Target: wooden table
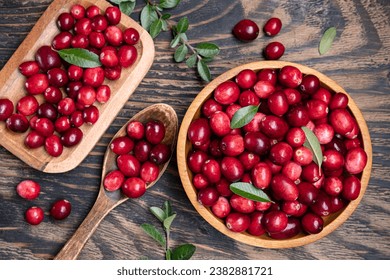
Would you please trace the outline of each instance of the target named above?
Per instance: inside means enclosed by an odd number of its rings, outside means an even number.
[[[149,211],[149,206],[161,206],[166,200],[170,200],[177,215],[171,234],[173,246],[188,242],[195,244],[197,249],[193,259],[390,259],[390,202],[389,198],[390,172],[390,100],[388,96],[390,91],[390,17],[390,4],[387,0],[371,1],[316,1],[269,1],[235,0],[215,1],[183,0],[178,7],[170,11],[174,21],[186,15],[191,23],[188,33],[191,44],[206,41],[218,43],[222,51],[210,65],[213,77],[241,64],[262,59],[261,49],[272,40],[261,35],[252,43],[241,43],[232,36],[231,31],[234,24],[244,18],[251,18],[261,26],[272,16],[280,17],[284,25],[280,34],[275,38],[286,46],[286,52],[282,59],[313,67],[335,80],[353,97],[367,121],[373,145],[373,166],[369,185],[360,205],[349,219],[338,229],[326,237],[316,242],[302,247],[289,249],[266,249],[247,246],[222,235],[201,218],[190,203],[182,187],[175,157],[161,180],[140,199],[126,202],[115,209],[105,218],[79,255],[79,259],[164,259],[163,250],[141,230],[140,225],[147,222],[159,226],[158,222]],[[90,210],[96,198],[101,178],[101,166],[105,149],[112,136],[127,119],[150,104],[164,102],[174,107],[181,121],[189,105],[205,84],[183,63],[175,63],[172,58],[173,51],[169,46],[171,34],[166,32],[159,35],[155,41],[156,56],[152,68],[93,150],[77,168],[63,174],[46,174],[31,168],[3,148],[0,149],[0,259],[52,259],[74,232]],[[9,1],[1,0],[0,5],[0,67],[2,68],[50,3],[48,0],[28,1],[17,0]],[[41,206],[48,213],[51,202],[60,198],[66,198],[72,202],[72,214],[64,221],[55,221],[47,215],[39,226],[30,226],[24,221],[23,214],[28,207],[34,204]],[[39,198],[32,202],[21,199],[15,192],[15,187],[22,179],[34,179],[42,185],[42,192]],[[337,26],[337,37],[330,51],[321,57],[318,53],[317,46],[322,33],[329,26]],[[137,6],[131,17],[138,21],[144,1],[137,1]]]

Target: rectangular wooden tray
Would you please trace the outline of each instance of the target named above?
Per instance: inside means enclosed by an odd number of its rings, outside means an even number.
[[[15,133],[6,128],[4,122],[0,122],[0,144],[31,167],[49,173],[59,173],[68,171],[78,166],[94,147],[109,126],[147,73],[153,62],[155,51],[153,41],[148,32],[136,22],[126,15],[122,14],[121,21],[118,26],[123,30],[129,27],[137,29],[140,35],[140,42],[136,45],[138,52],[138,57],[134,65],[127,69],[123,68],[121,78],[115,81],[110,81],[106,79],[104,83],[111,87],[111,99],[105,104],[97,104],[100,114],[99,120],[93,125],[84,124],[81,128],[84,134],[82,141],[77,145],[71,148],[65,148],[61,156],[53,157],[47,154],[43,147],[36,149],[29,149],[24,144],[24,140],[29,130],[24,133]],[[103,0],[92,1],[84,0],[54,0],[34,26],[31,31],[0,72],[0,98],[8,98],[16,104],[18,100],[26,94],[24,86],[26,78],[19,73],[18,67],[23,61],[33,60],[36,50],[43,45],[50,45],[55,35],[59,33],[56,23],[56,19],[61,13],[70,11],[70,7],[76,3],[85,6],[96,5],[104,12],[111,4]],[[42,103],[42,96],[37,96]]]

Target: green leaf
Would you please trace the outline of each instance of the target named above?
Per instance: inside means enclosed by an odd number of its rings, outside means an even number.
[[[247,198],[254,201],[263,202],[272,202],[268,195],[260,189],[257,188],[251,184],[242,182],[235,182],[237,183],[232,183],[230,186],[230,190],[234,193],[245,198]]]
[[[332,44],[336,36],[336,28],[334,27],[329,27],[324,33],[320,41],[319,46],[319,54],[322,55],[326,53],[331,47]]]
[[[184,17],[180,19],[176,26],[176,32],[179,33],[184,33],[188,30],[189,24],[188,18],[186,17]]]
[[[122,1],[119,3],[119,7],[121,11],[122,12],[127,15],[130,15],[133,11],[135,7],[136,3],[132,1]]]
[[[211,80],[211,75],[210,70],[206,63],[202,60],[198,60],[197,65],[197,69],[198,73],[203,80],[207,82],[210,82]]]
[[[172,223],[175,218],[176,218],[176,214],[174,214],[172,215],[167,217],[163,222],[164,228],[169,231]]]
[[[173,215],[172,209],[170,201],[165,201],[163,207],[164,205],[164,210],[166,217],[168,217],[172,215]]]
[[[141,11],[140,19],[142,27],[144,27],[148,32],[150,29],[150,25],[157,20],[158,20],[158,15],[155,9],[149,4],[148,4],[144,6],[144,7]]]
[[[170,46],[173,48],[175,48],[180,41],[181,37],[181,34],[177,34],[172,40],[170,43]]]
[[[194,67],[196,63],[197,59],[197,58],[196,54],[192,54],[186,61],[187,66],[190,68]]]
[[[192,244],[182,244],[173,250],[172,255],[172,260],[188,260],[192,257],[196,250],[196,247]]]
[[[248,106],[243,107],[236,111],[231,121],[230,126],[233,129],[242,127],[249,123],[254,117],[258,110],[259,106],[252,105],[248,105]]]
[[[302,128],[305,134],[306,138],[304,144],[304,146],[310,149],[314,155],[313,160],[317,165],[321,168],[323,157],[321,146],[318,139],[314,133],[308,128],[304,126],[300,128]]]
[[[101,66],[101,63],[98,55],[92,52],[85,49],[79,48],[72,48],[68,49],[63,49],[58,51],[58,53],[62,59],[71,64],[84,68],[93,68]]]
[[[166,241],[165,238],[161,232],[156,229],[153,225],[144,223],[144,224],[141,225],[141,228],[151,237],[156,241],[157,241],[164,249],[166,245]]]
[[[150,209],[151,213],[155,216],[162,222],[166,219],[166,217],[165,213],[161,208],[157,207],[150,207]]]
[[[162,30],[162,20],[159,19],[151,23],[150,28],[150,34],[152,38],[154,38],[158,36]]]
[[[188,50],[187,46],[183,44],[184,45],[179,46],[176,50],[174,54],[174,60],[177,62],[181,62],[185,60],[187,53],[188,55]]]
[[[220,50],[218,46],[217,45],[212,43],[204,42],[205,43],[200,43],[196,45],[196,49],[198,53],[199,54],[204,57],[210,58],[213,57],[218,54]]]
[[[172,260],[172,250],[171,249],[167,249],[166,252],[165,257],[166,255],[166,260]]]
[[[180,2],[180,0],[161,0],[158,6],[162,8],[166,8],[168,9],[176,7]]]

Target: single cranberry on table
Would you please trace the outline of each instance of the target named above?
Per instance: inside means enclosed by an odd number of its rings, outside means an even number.
[[[263,53],[266,59],[269,60],[277,60],[282,57],[285,51],[285,48],[283,44],[275,41],[275,42],[268,43],[263,52]]]
[[[39,183],[33,180],[23,180],[17,185],[16,190],[17,194],[21,197],[28,200],[32,200],[36,199],[39,195],[40,193],[41,187]]]
[[[35,206],[31,206],[33,207],[28,208],[25,213],[25,219],[29,224],[33,225],[37,225],[41,223],[43,221],[44,217],[44,212],[41,207]]]
[[[280,31],[282,27],[282,23],[280,19],[275,17],[268,19],[263,28],[264,33],[268,36],[272,37],[277,35]]]
[[[245,42],[253,41],[254,40],[258,37],[259,33],[259,28],[257,24],[252,20],[248,19],[244,19],[235,24],[233,28],[233,33],[237,39],[238,39]]]
[[[71,204],[68,200],[64,199],[62,199],[55,201],[52,205],[50,210],[50,214],[54,219],[58,220],[62,220],[66,218],[70,215],[72,207],[71,208]]]

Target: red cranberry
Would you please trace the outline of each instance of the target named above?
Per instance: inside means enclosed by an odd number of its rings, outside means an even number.
[[[195,120],[189,125],[188,134],[188,138],[191,143],[195,146],[198,147],[209,142],[210,141],[211,131],[209,124],[207,119],[203,118],[200,118]]]
[[[258,96],[252,91],[250,90],[246,90],[241,93],[239,99],[239,105],[243,107],[247,106],[252,105],[256,106],[260,104],[260,100]]]
[[[35,130],[42,135],[42,136],[47,137],[53,134],[54,132],[54,125],[52,121],[46,118],[39,118],[36,122],[35,126]]]
[[[136,143],[134,147],[134,155],[140,162],[144,162],[148,160],[152,147],[152,146],[149,142],[143,140],[136,142]]]
[[[18,102],[16,107],[18,112],[26,116],[28,116],[34,114],[38,109],[39,104],[37,100],[34,96],[23,96]]]
[[[108,26],[108,22],[105,16],[98,14],[91,18],[91,26],[92,30],[100,32],[104,31],[107,27]]]
[[[235,103],[228,105],[225,110],[225,112],[229,117],[230,121],[231,120],[236,112],[241,108],[242,108],[241,106]]]
[[[283,165],[282,170],[282,174],[283,174],[293,181],[295,181],[294,182],[300,178],[302,172],[302,168],[301,165],[297,164],[296,162],[290,161]]]
[[[255,203],[254,201],[247,198],[245,198],[236,194],[233,194],[230,198],[230,204],[233,209],[238,212],[243,213],[251,213],[255,211]]]
[[[63,49],[70,48],[71,44],[72,36],[73,36],[70,32],[66,31],[62,31],[62,32],[56,35],[53,39],[52,43],[52,47],[57,50],[61,50]]]
[[[108,26],[106,30],[104,32],[107,42],[111,45],[117,47],[121,45],[123,40],[123,34],[120,28],[114,25],[110,25],[112,26]]]
[[[123,137],[118,137],[112,140],[110,144],[110,148],[115,154],[119,155],[126,154],[130,153],[133,149],[134,145],[134,143],[130,138],[126,136],[121,136]]]
[[[280,240],[287,239],[291,238],[295,236],[301,232],[301,223],[299,219],[293,217],[289,217],[288,220],[288,222],[286,228],[279,232],[275,233],[269,233],[269,236],[273,238],[273,239]]]
[[[305,232],[312,234],[316,234],[322,231],[323,227],[323,222],[324,224],[322,217],[316,214],[309,212],[310,213],[306,213],[301,219],[302,227]]]
[[[296,127],[294,127],[289,129],[286,135],[286,141],[291,147],[296,148],[300,147],[304,144],[306,137],[304,132],[302,128]]]
[[[103,184],[106,190],[109,191],[115,191],[121,188],[125,180],[125,177],[121,171],[117,170],[112,170],[104,177]]]
[[[205,206],[211,206],[218,200],[219,196],[219,194],[215,187],[207,187],[206,188],[202,188],[198,193],[198,194],[197,198],[200,203]]]
[[[258,132],[260,129],[260,124],[262,120],[266,115],[260,112],[256,112],[252,120],[242,128],[246,132]]]
[[[100,8],[98,6],[94,5],[90,5],[86,10],[86,17],[90,19],[91,19],[96,16],[100,14]]]
[[[29,127],[29,122],[27,118],[23,115],[21,114],[15,113],[10,116],[10,117],[6,119],[6,127],[10,130],[14,132],[26,132]]]
[[[0,121],[4,121],[12,115],[14,109],[14,105],[12,101],[6,98],[2,98],[1,100],[0,98]]]
[[[159,173],[159,166],[155,163],[148,161],[146,161],[141,165],[140,174],[141,179],[147,184],[148,184],[156,180],[157,180]]]
[[[337,177],[328,177],[324,179],[324,183],[323,188],[326,193],[332,196],[338,196],[341,192],[343,188],[343,184],[341,180]]]
[[[280,19],[275,17],[271,18],[265,23],[265,24],[263,28],[264,33],[268,36],[272,37],[277,35],[280,31],[282,27],[282,23]]]
[[[254,186],[260,189],[267,189],[270,184],[272,176],[272,172],[270,167],[266,163],[262,162],[260,162],[255,165],[251,171],[251,178]]]
[[[71,40],[71,46],[74,48],[80,48],[85,49],[89,47],[89,35],[81,34],[77,34],[73,36]]]
[[[257,77],[256,72],[250,69],[245,69],[241,71],[236,75],[235,80],[238,86],[243,89],[249,89],[253,87],[257,80]]]
[[[124,40],[126,44],[130,45],[134,45],[138,43],[140,36],[138,31],[134,28],[131,27],[126,29],[123,32],[123,40]]]
[[[104,70],[104,75],[107,79],[112,80],[118,80],[120,78],[121,74],[121,69],[122,69],[120,65],[118,65],[114,67],[105,67]]]
[[[260,122],[261,132],[262,132],[267,136],[272,139],[278,139],[283,137],[287,132],[289,128],[287,122],[283,119],[279,117],[271,115],[268,115],[262,119],[261,124]]]
[[[49,85],[48,75],[41,73],[37,73],[27,78],[26,82],[25,83],[25,87],[28,94],[35,95],[42,94],[46,90]]]
[[[157,164],[163,164],[167,162],[171,156],[171,148],[167,144],[161,143],[159,143],[152,147],[151,151],[150,149],[150,153],[149,157],[151,161]]]
[[[323,191],[319,191],[319,192],[315,201],[310,207],[311,210],[316,214],[320,216],[328,216],[330,213],[330,196],[328,195]]]
[[[76,110],[76,106],[74,100],[68,97],[67,97],[63,99],[58,103],[57,111],[62,115],[66,115],[66,116],[70,115]]]
[[[267,60],[277,60],[282,57],[285,51],[285,48],[283,44],[279,42],[271,42],[265,47],[264,51],[264,55]]]
[[[219,218],[225,218],[231,211],[231,207],[229,202],[228,199],[222,196],[220,196],[216,202],[212,205],[211,209],[214,215]]]
[[[97,67],[93,68],[87,68],[84,70],[83,77],[83,81],[85,85],[95,87],[95,88],[99,87],[103,83],[105,75],[104,74],[104,70],[100,67]]]
[[[72,6],[70,10],[71,15],[76,19],[80,19],[84,17],[85,15],[85,8],[81,5],[80,4],[76,4]]]
[[[96,99],[99,103],[103,104],[107,102],[110,98],[111,94],[111,90],[109,86],[107,85],[100,85],[96,90]]]
[[[33,130],[29,132],[26,137],[24,143],[28,148],[33,149],[41,147],[45,142],[45,137],[36,131]]]
[[[237,156],[241,154],[244,150],[244,140],[242,136],[240,135],[234,135],[230,134],[223,137],[220,144],[221,150],[226,156]]]
[[[203,104],[201,110],[203,115],[207,118],[208,118],[213,114],[218,111],[222,111],[222,105],[213,99],[207,99]]]
[[[61,67],[62,61],[61,63],[61,59],[59,55],[56,51],[52,50],[50,46],[44,45],[39,48],[35,54],[35,60],[38,64],[40,69],[44,72],[47,72],[49,69],[57,67]]]
[[[99,117],[99,109],[95,106],[93,105],[88,107],[83,110],[83,115],[84,123],[89,124],[94,124],[98,121]]]
[[[151,120],[145,124],[145,136],[146,140],[155,145],[158,144],[164,139],[165,135],[165,127],[163,123],[161,121],[157,120]]]
[[[221,177],[221,171],[219,163],[216,160],[212,159],[207,159],[203,164],[202,169],[202,173],[206,176],[208,181],[211,183],[216,183],[220,181]]]
[[[99,57],[100,61],[104,66],[111,67],[118,65],[119,61],[118,54],[115,48],[111,47],[106,47],[102,49],[102,50]]]
[[[297,186],[299,194],[298,197],[298,201],[306,205],[310,205],[314,203],[317,197],[319,190],[310,183],[306,182],[300,182]]]
[[[287,227],[288,222],[288,218],[286,214],[281,211],[275,210],[273,211],[267,212],[264,216],[262,221],[263,225],[267,232],[271,233],[275,233],[279,232],[283,230]]]
[[[136,177],[139,175],[140,169],[141,166],[139,161],[136,159],[134,155],[129,154],[125,154],[117,157],[116,162],[117,160],[117,165],[119,169],[125,176],[130,177]]]
[[[299,191],[297,187],[291,179],[290,179],[286,176],[282,174],[276,174],[271,180],[271,181],[270,185],[274,195],[279,199],[287,201],[295,200],[298,198],[299,192]]]
[[[241,40],[242,41],[251,41],[255,40],[258,36],[259,32],[259,28],[257,24],[253,21],[249,19],[244,19],[240,21],[233,27],[233,33],[237,39]]]
[[[279,142],[277,143],[271,147],[269,157],[271,161],[278,165],[283,165],[287,163],[291,159],[293,154],[293,150],[291,146],[285,142]]]
[[[257,81],[253,88],[254,91],[258,97],[263,99],[267,98],[275,91],[275,87],[273,83],[269,81],[266,81],[261,80]]]
[[[50,210],[50,214],[54,219],[58,220],[62,220],[66,218],[70,215],[71,211],[71,204],[68,200],[62,199],[55,202],[54,202]]]
[[[62,98],[62,93],[60,89],[56,87],[52,86],[50,86],[45,90],[44,95],[45,101],[49,103],[55,104],[59,102]]]
[[[77,110],[71,114],[70,118],[70,122],[72,126],[79,127],[83,125],[84,123],[83,113],[80,111]]]
[[[296,149],[295,150],[293,154],[293,159],[294,161],[302,166],[304,166],[308,165],[312,162],[313,158],[313,155],[310,149],[304,146],[303,146]]]
[[[130,138],[137,140],[139,140],[143,138],[144,137],[145,129],[144,124],[138,121],[131,121],[127,126],[126,128],[127,134]]]
[[[199,190],[208,187],[210,184],[206,176],[207,175],[205,175],[201,173],[197,173],[193,178],[192,182],[195,188]]]
[[[300,102],[302,98],[301,94],[298,90],[291,88],[285,88],[284,90],[283,88],[283,93],[286,95],[287,101],[289,105],[294,105],[300,103]]]
[[[358,198],[361,190],[361,182],[356,176],[352,175],[348,176],[343,180],[343,189],[341,194],[344,199],[350,200],[354,200]]]
[[[265,69],[261,69],[257,74],[257,80],[260,81],[267,81],[271,83],[272,85],[276,85],[277,79],[277,70],[269,68],[263,68]]]
[[[317,76],[310,74],[304,76],[300,85],[299,88],[302,93],[311,95],[312,94],[313,94],[318,90],[320,86],[320,82]]]
[[[57,157],[61,155],[63,151],[63,145],[61,142],[61,140],[57,135],[53,134],[45,139],[45,149],[48,154],[54,157]]]
[[[243,165],[245,170],[248,171],[252,169],[260,160],[260,156],[254,153],[247,151],[245,151],[239,155],[239,159],[242,163]]]
[[[335,109],[330,112],[329,117],[329,122],[332,126],[335,132],[343,136],[344,136],[352,131],[354,127],[354,120],[351,114],[345,109]]]
[[[119,48],[118,53],[119,63],[122,67],[127,68],[131,66],[135,63],[136,60],[138,55],[137,50],[133,45],[124,45]]]
[[[18,68],[21,74],[27,77],[31,76],[38,73],[40,69],[38,63],[35,61],[26,61],[22,63],[21,63]]]
[[[298,127],[307,126],[308,123],[310,119],[309,120],[309,115],[307,110],[304,106],[298,105],[297,106],[291,107],[290,108],[286,115],[286,118],[289,125],[294,127]]]
[[[29,208],[28,208],[26,212],[25,213],[25,219],[29,224],[33,225],[37,225],[41,223],[43,221],[44,217],[44,212],[41,207],[33,206]]]
[[[96,100],[96,93],[95,89],[91,86],[86,86],[88,85],[81,87],[78,92],[77,98],[77,102],[81,105],[86,106],[86,107],[92,105]]]
[[[214,134],[218,136],[222,136],[226,135],[231,132],[230,124],[230,120],[228,116],[225,112],[221,111],[217,111],[210,116],[210,120],[209,123],[210,127]]]
[[[73,29],[76,34],[86,35],[87,36],[91,33],[92,29],[92,26],[91,19],[87,18],[82,18],[78,20],[77,20]]]
[[[308,182],[313,183],[319,181],[322,176],[322,171],[319,167],[315,162],[312,162],[307,165],[303,167],[302,174],[302,179],[303,179]]]
[[[345,203],[343,199],[338,196],[332,196],[334,197],[330,197],[330,209],[331,213],[335,213],[341,210],[345,205]]]
[[[58,17],[56,22],[59,29],[63,31],[68,31],[72,29],[74,25],[75,21],[75,20],[71,13],[66,12],[62,12]]]
[[[360,147],[349,149],[345,157],[345,169],[351,174],[357,174],[361,173],[364,169],[367,163],[368,158],[366,153],[363,148]]]
[[[260,212],[256,211],[250,215],[250,224],[247,230],[248,232],[249,233],[254,236],[260,236],[266,232],[266,231],[262,223],[262,219],[264,215],[262,212]]]
[[[194,151],[188,155],[187,162],[189,168],[192,172],[197,173],[201,172],[203,166],[208,157],[207,153],[203,152],[204,151],[196,150],[198,151]]]
[[[23,180],[17,185],[16,190],[17,194],[21,197],[28,200],[33,200],[37,198],[39,196],[40,192],[41,189],[40,184],[33,180]]]
[[[300,213],[302,205],[299,201],[295,200],[291,201],[283,201],[281,206],[281,210],[285,213],[290,216],[295,216]]]
[[[269,138],[262,133],[260,132],[249,132],[245,134],[244,139],[244,145],[245,149],[251,152],[261,155],[265,155],[269,150],[271,146]]]
[[[76,145],[81,141],[83,137],[83,133],[80,129],[76,127],[73,127],[64,132],[64,133],[61,137],[61,143],[66,147],[71,147]]]
[[[100,49],[104,47],[106,44],[106,40],[103,34],[99,32],[95,31],[92,31],[88,36],[89,45],[94,48]],[[99,56],[101,54],[100,52]]]
[[[250,218],[247,214],[235,212],[231,212],[226,218],[225,221],[226,227],[230,230],[234,232],[242,232],[248,229],[248,228],[250,224]]]
[[[217,86],[217,87],[214,91],[214,99],[218,102],[223,105],[228,105],[233,103],[237,101],[239,97],[240,93],[240,89],[236,83],[230,80],[224,82]]]
[[[334,134],[334,130],[332,126],[330,124],[324,123],[325,124],[320,124],[315,127],[313,131],[317,138],[320,144],[325,145],[329,143],[333,140]]]
[[[220,181],[215,185],[216,189],[217,189],[221,196],[228,197],[230,197],[233,193],[230,189],[230,183],[227,179],[222,177]]]
[[[292,66],[288,65],[281,68],[278,77],[279,82],[284,86],[291,88],[295,88],[299,86],[301,84],[302,80],[302,73],[299,69],[294,66]]]
[[[330,110],[339,109],[343,109],[347,108],[349,100],[348,96],[345,93],[339,92],[335,94],[334,94],[331,99],[329,104],[329,108]]]
[[[309,118],[312,120],[319,120],[327,117],[329,109],[328,109],[327,105],[324,101],[316,99],[312,99],[308,101],[307,101],[306,105]]]
[[[121,18],[121,12],[119,8],[115,6],[109,6],[105,11],[105,15],[107,19],[111,25],[116,25],[120,22]]]
[[[67,130],[71,127],[70,121],[68,116],[61,116],[56,120],[54,124],[55,130],[56,131],[59,133],[65,132]]]
[[[221,169],[222,175],[230,181],[233,182],[237,181],[243,176],[244,172],[244,168],[242,164],[237,158],[233,157],[227,157],[229,156],[222,158],[221,165]]]
[[[329,170],[336,170],[342,168],[344,165],[344,159],[343,155],[339,152],[335,150],[325,150],[323,153],[323,161],[322,165],[324,169]]]
[[[42,103],[38,108],[37,113],[38,117],[43,118],[47,118],[54,122],[57,119],[58,113],[57,109],[51,104],[49,103]]]
[[[142,196],[146,191],[146,186],[145,182],[141,179],[136,177],[133,177],[126,179],[124,183],[121,188],[122,191],[127,197],[132,198],[138,198]]]

